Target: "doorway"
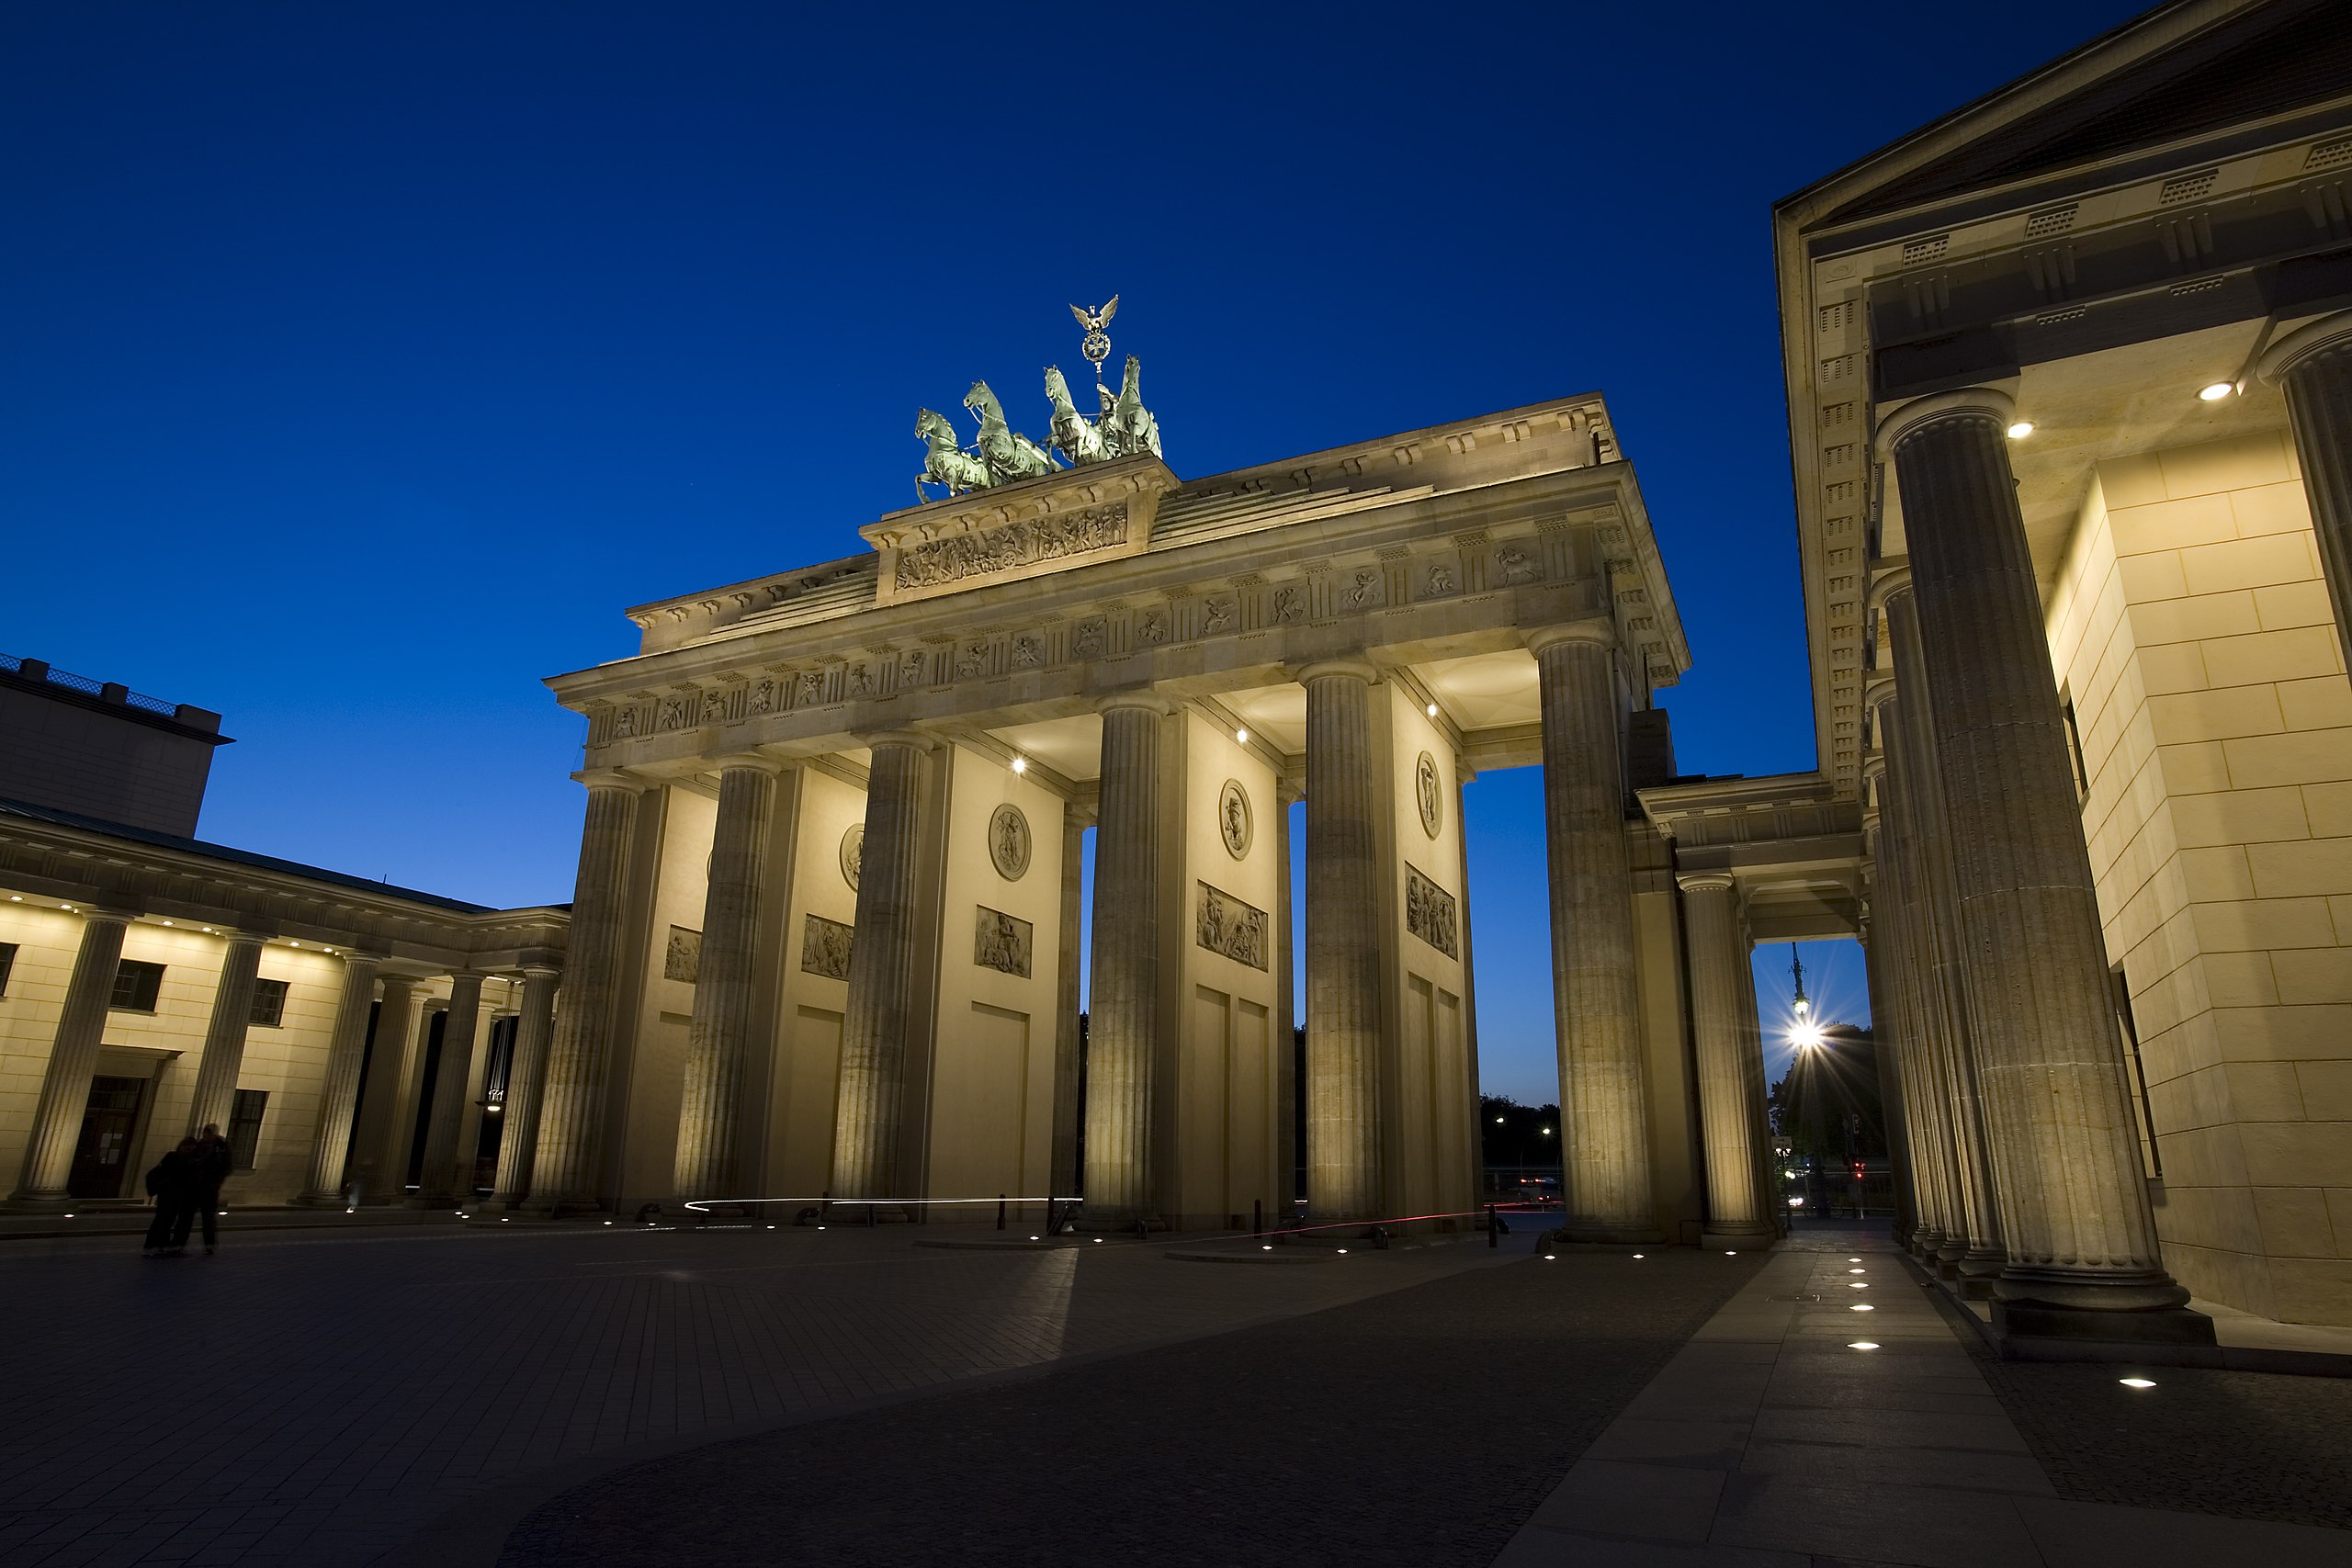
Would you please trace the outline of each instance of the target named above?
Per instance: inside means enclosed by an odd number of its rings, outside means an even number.
[[[150,1079],[131,1077],[96,1076],[93,1077],[69,1178],[68,1193],[75,1199],[117,1199],[122,1197],[140,1116]]]

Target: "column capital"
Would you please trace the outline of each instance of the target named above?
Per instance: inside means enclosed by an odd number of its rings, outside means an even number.
[[[1895,678],[1892,672],[1876,674],[1865,683],[1861,698],[1862,706],[1866,709],[1873,709],[1886,702],[1893,700],[1898,695]]]
[[[1338,658],[1311,662],[1294,670],[1292,678],[1302,686],[1319,677],[1338,675],[1352,676],[1372,684],[1380,679],[1379,670],[1368,661],[1359,658]]]
[[[1097,712],[1104,715],[1122,709],[1140,709],[1163,717],[1176,710],[1174,702],[1154,689],[1141,688],[1114,694],[1097,699],[1095,705]]]
[[[760,772],[772,777],[779,775],[789,769],[792,764],[787,761],[755,752],[730,753],[717,760],[716,765],[722,773],[729,771],[746,770]]]
[[[1593,618],[1552,626],[1537,628],[1525,634],[1525,643],[1530,652],[1539,656],[1550,647],[1568,643],[1589,644],[1606,649],[1614,647],[1618,640],[1614,623],[1605,618]]]
[[[888,746],[903,747],[924,754],[935,750],[939,744],[938,739],[913,730],[899,729],[858,733],[855,739],[872,750]]]
[[[575,780],[590,790],[617,790],[636,794],[641,794],[653,787],[653,783],[619,769],[590,769],[572,774]]]
[[[2260,356],[2256,373],[2266,384],[2278,385],[2299,362],[2313,354],[2335,347],[2352,346],[2352,311],[2339,311],[2304,324],[2273,343]]]
[[[1871,609],[1884,608],[1898,596],[1912,593],[1912,576],[1908,563],[1886,569],[1872,579],[1866,596],[1866,602]]]
[[[1732,891],[1736,886],[1736,878],[1728,871],[1695,871],[1675,873],[1678,888],[1686,893],[1714,891]]]
[[[1890,457],[1905,438],[1929,423],[1951,418],[1977,418],[2006,430],[2015,418],[2015,403],[2008,395],[1990,387],[1979,386],[1922,397],[1895,408],[1880,420],[1874,441],[1879,457]]]
[[[145,911],[141,908],[125,905],[111,904],[101,907],[77,904],[66,911],[79,916],[85,920],[101,920],[127,924],[142,917]]]
[[[1884,777],[1887,768],[1887,759],[1885,751],[1881,748],[1868,752],[1860,762],[1859,771],[1860,781],[1866,784]]]

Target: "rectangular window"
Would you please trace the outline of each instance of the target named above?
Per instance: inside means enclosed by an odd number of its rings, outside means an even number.
[[[2062,687],[2061,694],[2065,739],[2078,791],[2078,800],[2087,798],[2091,789],[2076,712],[2069,691]]]
[[[228,1134],[232,1157],[232,1168],[238,1169],[253,1169],[255,1165],[259,1137],[268,1091],[241,1089],[235,1091]]]
[[[262,1027],[278,1027],[282,1025],[288,982],[276,979],[261,978],[257,980],[248,1021],[250,1025]]]
[[[2119,1028],[2125,1049],[2128,1076],[2127,1088],[2131,1095],[2145,1179],[2162,1180],[2161,1159],[2149,1103],[2146,1076],[2124,967],[2119,964],[2110,970],[2110,984]]]
[[[109,1005],[112,1009],[153,1013],[156,1009],[164,965],[139,961],[122,960],[119,964]]]
[[[0,943],[0,998],[5,998],[18,944]]]

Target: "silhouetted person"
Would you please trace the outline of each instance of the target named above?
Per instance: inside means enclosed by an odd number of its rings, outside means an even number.
[[[220,1195],[232,1166],[232,1149],[216,1124],[207,1123],[197,1140],[196,1156],[202,1184],[200,1214],[205,1252],[208,1256],[216,1252]],[[182,1227],[183,1240],[187,1232]]]
[[[173,1150],[167,1151],[145,1177],[145,1187],[154,1203],[155,1214],[146,1236],[142,1250],[152,1257],[175,1256],[184,1251],[197,1206],[203,1201],[204,1176],[199,1165],[198,1140],[184,1137]]]

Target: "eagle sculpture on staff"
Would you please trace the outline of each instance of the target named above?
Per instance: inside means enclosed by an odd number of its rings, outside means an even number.
[[[1115,313],[1119,301],[1115,294],[1094,312],[1075,304],[1069,307],[1085,333],[1081,352],[1093,367],[1100,385],[1102,367],[1111,352],[1112,344],[1105,329]]]

